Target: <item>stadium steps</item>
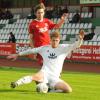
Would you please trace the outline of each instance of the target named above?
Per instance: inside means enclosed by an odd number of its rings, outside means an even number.
[[[28,18],[20,19],[18,18],[13,20],[16,20],[11,24],[9,24],[9,20],[1,21],[0,22],[6,23],[6,25],[1,29],[0,30],[0,35],[1,39],[0,37],[0,42],[4,42],[5,43],[8,39],[8,33],[12,31],[15,35],[16,40],[17,38],[17,43],[29,43],[29,40],[28,27],[29,22],[33,20],[31,19],[26,19]],[[60,41],[74,41],[76,37],[76,35],[80,32],[78,31],[82,28],[86,30],[88,30],[92,28],[93,24],[91,22],[87,23],[75,23],[77,24],[73,23],[68,23],[68,21],[66,21],[62,26],[60,29],[60,34],[61,32],[62,40]],[[100,37],[99,37],[96,35],[92,41],[100,41]],[[88,18],[86,17],[90,18],[91,17],[88,12],[87,16],[86,14],[85,16],[85,12],[82,16],[84,17],[82,18]],[[55,23],[59,21],[57,20],[61,20],[56,18],[54,19],[52,19]],[[71,19],[71,16],[75,13],[71,13],[70,17]],[[51,32],[54,31],[53,29]],[[88,43],[90,44],[91,43],[87,42]],[[97,44],[99,44],[98,42]]]

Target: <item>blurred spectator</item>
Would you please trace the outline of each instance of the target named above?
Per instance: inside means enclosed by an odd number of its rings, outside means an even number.
[[[4,19],[9,19],[13,18],[13,14],[7,9],[5,13],[5,17],[7,18]]]
[[[52,17],[55,18],[59,15],[57,15],[57,10],[58,6],[55,6],[53,9],[52,13]]]
[[[2,18],[2,9],[0,7],[0,21]]]
[[[62,12],[62,8],[60,7],[58,7],[57,12],[59,19],[63,13]]]
[[[34,6],[32,6],[31,11],[31,18],[33,19],[37,18],[36,17],[34,13]]]
[[[80,22],[80,15],[78,10],[76,10],[76,14],[73,16],[71,21],[68,22],[72,23],[76,23]]]
[[[11,31],[9,34],[9,38],[8,43],[16,43],[16,40],[14,35]]]
[[[92,40],[95,34],[94,32],[94,28],[92,28],[90,33],[89,33],[85,35],[83,40],[85,41],[88,40]]]
[[[9,19],[13,18],[13,14],[7,9],[5,12],[5,9],[0,9],[0,19]]]
[[[49,19],[53,18],[52,13],[53,10],[46,10],[46,12],[45,17]]]
[[[68,6],[66,5],[64,9],[63,8],[62,13],[68,13],[69,11],[68,10]]]
[[[5,13],[4,9],[0,9],[0,19],[5,19]]]
[[[62,14],[62,10],[61,7],[59,7],[56,5],[53,10],[52,13],[53,18],[60,18]]]

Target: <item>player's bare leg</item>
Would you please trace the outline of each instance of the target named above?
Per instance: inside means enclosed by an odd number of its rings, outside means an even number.
[[[63,81],[62,82],[58,82],[55,86],[54,88],[56,89],[52,90],[50,91],[52,92],[59,92],[68,93],[72,92],[72,89],[69,85],[69,84]]]
[[[41,72],[39,72],[35,74],[32,76],[25,76],[21,78],[15,82],[11,82],[11,88],[15,88],[17,86],[30,83],[33,81],[40,82],[44,81],[43,80],[43,73]]]

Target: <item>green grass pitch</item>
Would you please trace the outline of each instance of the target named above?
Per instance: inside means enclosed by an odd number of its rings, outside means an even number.
[[[36,71],[37,73],[37,69],[20,68],[10,67],[0,67],[0,100],[100,100],[100,74],[91,73],[75,72],[67,72],[65,70],[62,74],[62,79],[69,83],[73,89],[73,92],[71,93],[49,93],[45,94],[39,93],[36,92],[35,89],[36,86],[34,82],[32,82],[32,83],[20,86],[14,89],[11,89],[9,85],[11,81],[14,81],[26,75],[30,75],[35,73]]]

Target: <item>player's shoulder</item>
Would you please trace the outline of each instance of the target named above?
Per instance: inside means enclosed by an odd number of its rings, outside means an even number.
[[[49,48],[50,46],[51,45],[47,45],[43,46],[43,48]]]
[[[69,44],[60,44],[59,47],[65,47],[69,46]]]
[[[45,49],[50,47],[50,45],[44,45],[46,46],[41,46],[42,49]]]
[[[46,22],[49,22],[51,20],[47,18],[44,18],[45,23]]]
[[[30,26],[31,24],[35,24],[37,22],[35,21],[37,20],[33,19],[29,22]]]
[[[42,19],[46,21],[50,19],[47,18]]]

